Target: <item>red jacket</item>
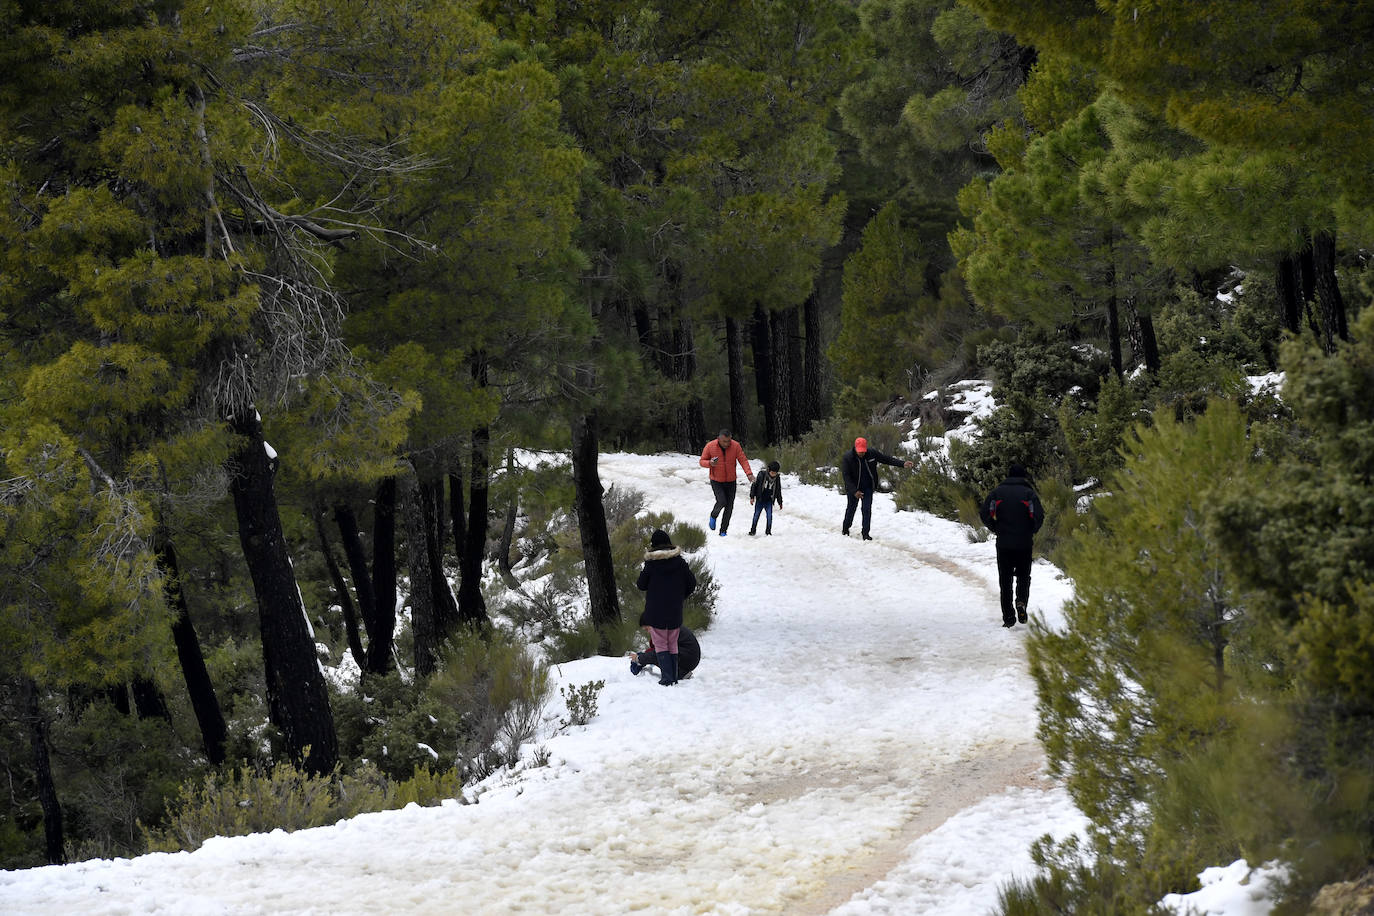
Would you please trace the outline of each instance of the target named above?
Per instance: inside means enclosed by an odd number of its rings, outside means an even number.
[[[701,466],[709,469],[710,480],[722,482],[734,482],[737,478],[735,467],[736,463],[743,469],[747,478],[752,481],[754,476],[748,460],[739,442],[732,439],[728,447],[722,451],[718,439],[712,439],[704,448],[699,462]],[[713,466],[711,462],[713,457],[719,459]]]

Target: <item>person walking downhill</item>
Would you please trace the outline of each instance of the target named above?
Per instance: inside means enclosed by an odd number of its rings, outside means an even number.
[[[1033,539],[1044,523],[1044,511],[1024,465],[1012,464],[1006,479],[991,492],[980,508],[981,521],[996,537],[996,552],[1003,627],[1011,628],[1018,622],[1025,624],[1028,620],[1028,606],[1032,561]]]
[[[856,509],[862,507],[861,535],[863,540],[871,540],[870,529],[873,494],[878,488],[877,464],[881,463],[897,467],[912,468],[913,462],[892,457],[869,447],[865,437],[857,437],[853,447],[841,458],[841,469],[847,502],[842,528],[842,534],[849,536]]]
[[[782,494],[782,483],[780,477],[780,463],[775,460],[768,464],[767,471],[757,476],[750,489],[750,504],[755,506],[749,535],[754,536],[756,532],[760,514],[766,512],[766,522],[765,535],[771,535],[774,501],[780,511],[783,505]]]
[[[661,674],[659,684],[666,687],[677,683],[678,642],[683,622],[684,601],[696,588],[696,578],[686,560],[664,530],[654,530],[644,558],[644,566],[637,580],[637,588],[645,593],[645,607],[639,621],[640,626],[649,628],[651,646],[656,655]]]
[[[736,493],[737,480],[736,463],[743,470],[750,483],[754,482],[754,475],[741,445],[732,439],[729,429],[722,429],[717,438],[707,443],[703,450],[699,464],[709,469],[709,478],[715,501],[708,523],[709,529],[716,530],[718,515],[720,518],[719,536],[726,537],[731,517]]]

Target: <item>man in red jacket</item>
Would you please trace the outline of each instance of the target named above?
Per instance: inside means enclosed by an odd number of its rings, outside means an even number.
[[[721,518],[719,536],[726,536],[731,518],[737,483],[736,462],[742,469],[751,484],[754,479],[754,474],[740,444],[732,439],[730,430],[722,429],[717,438],[707,443],[703,450],[699,464],[709,469],[709,477],[715,500],[708,524],[712,531],[716,529],[717,516]]]

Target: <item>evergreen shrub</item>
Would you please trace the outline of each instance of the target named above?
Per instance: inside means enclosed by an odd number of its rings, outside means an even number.
[[[202,781],[185,783],[177,793],[164,824],[150,828],[140,824],[148,852],[171,852],[197,849],[210,837],[247,835],[281,829],[287,832],[330,824],[362,813],[393,809],[413,802],[427,807],[458,795],[462,786],[455,770],[432,771],[418,767],[409,779],[396,782],[368,763],[347,774],[338,769],[330,775],[312,775],[299,771],[284,761],[270,768],[242,767],[207,775]]]

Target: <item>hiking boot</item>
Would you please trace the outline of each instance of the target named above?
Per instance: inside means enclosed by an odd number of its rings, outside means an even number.
[[[756,528],[751,528],[748,533],[751,537],[756,535]]]
[[[874,539],[867,533],[862,533],[862,540],[869,541]]]
[[[1028,622],[1027,606],[1025,602],[1016,602],[1016,608],[1017,618],[1018,622],[1024,624]]]
[[[723,527],[719,532],[719,537],[723,537],[727,536],[727,532]]]
[[[710,530],[715,530],[716,526],[716,518],[712,515],[708,520],[708,526]]]
[[[1002,627],[1007,628],[1011,628],[1015,626],[1016,621],[1004,619],[1002,623]]]

